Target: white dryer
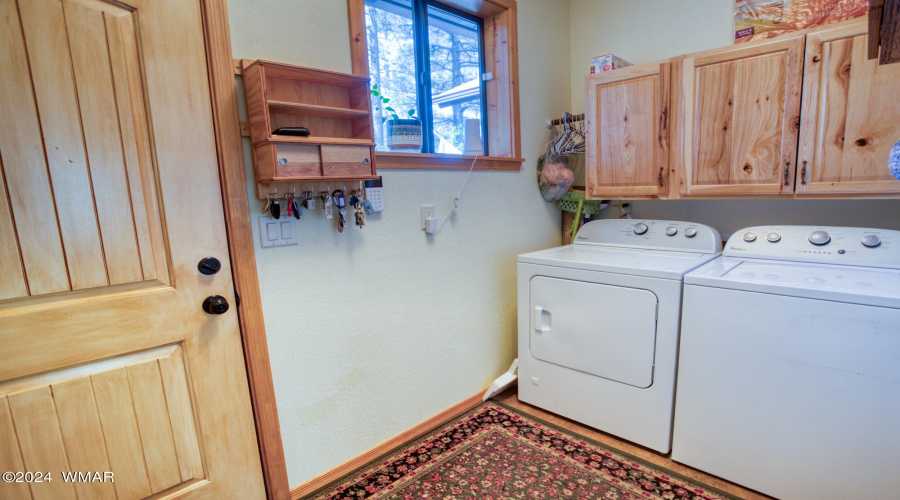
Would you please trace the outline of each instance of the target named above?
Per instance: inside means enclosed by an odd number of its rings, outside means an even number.
[[[590,221],[578,231],[574,244],[518,256],[518,325],[519,381],[518,396],[520,400],[653,449],[666,453],[670,448],[683,274],[715,258],[721,250],[721,237],[714,228],[685,222],[617,220]]]
[[[827,227],[774,226],[743,229],[730,238],[722,257],[686,275],[672,459],[779,498],[828,500],[900,498],[900,279],[900,231]]]

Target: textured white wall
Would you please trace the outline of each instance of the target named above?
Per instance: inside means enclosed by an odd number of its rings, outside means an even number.
[[[573,113],[584,111],[585,94],[584,81],[589,72],[590,58],[612,52],[635,65],[679,55],[733,44],[732,2],[724,0],[683,0],[676,2],[669,0],[570,0],[572,76],[571,81]],[[692,221],[712,225],[725,237],[742,228],[754,225],[783,224],[836,225],[900,229],[900,200],[687,200],[683,201],[637,201],[632,203],[634,218]]]
[[[341,234],[320,212],[306,214],[299,224],[300,246],[263,250],[257,246],[257,260],[276,394],[290,482],[292,487],[320,474],[487,387],[516,357],[515,255],[559,244],[559,210],[543,201],[535,185],[535,163],[546,139],[545,119],[560,115],[569,106],[569,0],[518,0],[522,150],[526,160],[519,172],[474,172],[462,197],[461,208],[437,235],[427,236],[419,227],[419,204],[434,204],[440,217],[465,178],[465,172],[383,170],[386,211],[371,217],[362,231],[351,225]],[[349,73],[350,67],[348,24],[345,0],[230,0],[229,5],[234,58],[265,59]],[[258,215],[262,207],[251,187],[251,212]],[[253,185],[251,159],[245,142],[248,185]],[[259,241],[257,221],[253,220],[254,238]]]

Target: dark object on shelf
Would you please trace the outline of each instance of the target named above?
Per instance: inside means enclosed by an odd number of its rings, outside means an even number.
[[[299,136],[306,137],[310,135],[310,133],[308,129],[304,127],[284,127],[276,129],[272,132],[274,135],[278,135]]]

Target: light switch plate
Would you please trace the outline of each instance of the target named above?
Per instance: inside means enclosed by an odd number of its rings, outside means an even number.
[[[259,229],[262,248],[294,245],[298,245],[297,234],[296,220],[292,217],[282,217],[278,219],[268,216],[262,216],[258,218],[259,220]]]

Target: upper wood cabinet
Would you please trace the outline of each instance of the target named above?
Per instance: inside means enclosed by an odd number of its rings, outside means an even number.
[[[797,194],[823,196],[853,194],[878,195],[900,193],[900,183],[891,176],[888,166],[889,152],[900,138],[900,64],[878,65],[878,59],[867,59],[867,25],[864,21],[844,24],[807,35],[799,159],[800,169],[797,175]]]
[[[587,195],[588,199],[615,198],[658,198],[666,194],[669,156],[668,140],[669,136],[668,123],[670,88],[670,62],[664,61],[618,69],[614,71],[596,74],[587,78],[586,120],[588,133],[586,152],[586,175]]]
[[[692,196],[735,196],[792,194],[800,114],[804,35],[799,34],[777,39],[687,55],[676,59],[675,94],[678,109],[673,129],[673,171],[680,182],[673,195]]]
[[[588,126],[586,173],[587,194],[592,198],[638,199],[642,198],[803,197],[898,197],[900,182],[891,176],[888,165],[890,151],[900,138],[900,65],[881,65],[867,58],[867,21],[863,19],[755,42],[676,57],[670,61],[626,68],[588,77],[586,118]],[[671,94],[666,94],[671,72]]]

